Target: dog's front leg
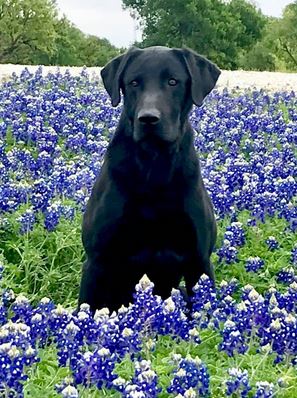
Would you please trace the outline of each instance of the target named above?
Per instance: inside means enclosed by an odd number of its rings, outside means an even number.
[[[96,309],[102,308],[107,306],[110,302],[111,287],[108,279],[108,275],[104,271],[104,267],[101,267],[95,259],[87,259],[83,266],[82,273],[79,296],[78,305],[78,310],[81,304],[85,303],[89,304],[92,312],[95,312]]]

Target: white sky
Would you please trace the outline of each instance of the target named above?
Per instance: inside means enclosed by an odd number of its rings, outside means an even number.
[[[113,44],[119,47],[126,47],[133,43],[136,39],[140,39],[140,33],[136,31],[136,27],[135,23],[127,11],[122,11],[122,0],[57,0],[58,6],[62,14],[64,14],[79,28],[84,32],[106,38]],[[263,14],[274,16],[281,16],[282,9],[294,0],[253,0],[262,10]]]

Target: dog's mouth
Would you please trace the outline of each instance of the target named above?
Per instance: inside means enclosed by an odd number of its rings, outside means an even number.
[[[166,140],[159,136],[154,134],[148,134],[140,139],[137,143],[143,150],[149,150],[154,149],[158,151],[162,151],[168,149],[168,147],[172,145],[171,141]]]
[[[162,126],[159,127],[153,126],[151,128],[147,127],[145,128],[141,127],[141,128],[134,129],[133,138],[136,143],[144,149],[149,148],[154,148],[157,150],[166,150],[177,142],[178,135],[170,132],[169,133],[167,129],[163,129]]]

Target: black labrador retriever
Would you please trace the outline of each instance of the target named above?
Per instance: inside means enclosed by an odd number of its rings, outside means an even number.
[[[220,74],[219,69],[207,59],[188,49],[173,49],[157,46],[144,49],[134,48],[109,62],[100,72],[113,106],[119,105],[121,89],[124,99],[123,110],[114,136],[107,150],[101,172],[95,183],[84,215],[82,237],[87,259],[83,268],[80,291],[79,304],[88,303],[93,311],[104,306],[114,310],[131,302],[135,285],[145,273],[155,285],[155,293],[165,298],[170,297],[172,287],[177,287],[184,276],[187,293],[191,296],[193,286],[204,272],[214,280],[214,273],[210,258],[216,239],[216,225],[212,205],[203,183],[198,159],[193,143],[193,132],[188,119],[193,103],[201,107],[204,98],[213,89]]]

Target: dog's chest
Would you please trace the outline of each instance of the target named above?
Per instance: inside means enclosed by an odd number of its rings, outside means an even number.
[[[168,195],[156,197],[151,196],[138,198],[131,202],[125,209],[123,221],[123,226],[132,242],[132,246],[144,246],[148,245],[163,247],[174,247],[182,249],[189,246],[193,240],[194,236],[194,229],[192,221],[188,215],[184,211],[182,199]]]
[[[164,219],[181,217],[183,212],[183,204],[176,201],[148,200],[135,202],[133,209],[128,210],[127,213],[128,217],[137,218],[145,223],[160,223]]]
[[[125,209],[125,216],[131,219],[136,219],[146,222],[156,223],[161,222],[162,219],[170,218],[185,217],[184,211],[183,210],[184,206],[184,202],[183,197],[179,196],[172,190],[164,192],[146,192],[134,195],[129,201]]]

